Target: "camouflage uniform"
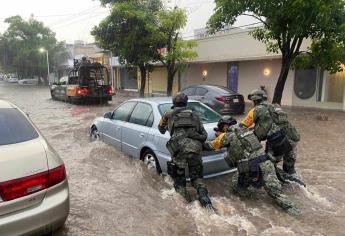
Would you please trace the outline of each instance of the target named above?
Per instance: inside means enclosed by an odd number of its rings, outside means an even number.
[[[176,141],[178,144],[179,150],[176,154],[172,154],[172,161],[177,165],[177,175],[174,179],[174,188],[189,201],[189,196],[186,190],[186,183],[185,168],[188,167],[190,177],[192,186],[199,192],[202,191],[207,194],[207,190],[203,183],[203,168],[201,152],[202,152],[202,144],[207,138],[207,134],[198,116],[193,113],[193,111],[185,107],[175,107],[163,115],[160,121],[158,128],[161,133],[165,133],[168,129],[171,135],[170,140]],[[182,127],[176,128],[176,123],[179,121],[175,118],[179,114],[191,114],[194,125],[187,127]]]
[[[274,164],[268,159],[259,141],[252,131],[240,124],[232,126],[227,133],[223,133],[213,141],[206,143],[206,148],[208,145],[208,149],[218,149],[223,147],[227,147],[227,156],[224,158],[230,167],[238,167],[238,172],[232,176],[232,186],[234,191],[243,197],[249,196],[253,193],[249,189],[250,186],[258,188],[263,186],[269,196],[273,198],[278,205],[291,214],[299,214],[299,212],[292,201],[288,199],[288,197],[282,193],[281,184],[277,177]],[[247,162],[247,171],[243,171],[243,166],[246,166]]]
[[[297,143],[300,139],[293,136],[295,136],[292,132],[286,131],[286,125],[290,131],[297,132],[293,126],[286,120],[286,122],[284,125],[276,124],[273,120],[272,116],[269,110],[274,106],[265,102],[261,102],[256,105],[253,111],[253,123],[255,123],[255,128],[254,126],[255,133],[260,140],[265,140],[269,137],[274,135],[279,132],[283,132],[288,142],[289,146],[286,150],[281,153],[274,152],[272,148],[267,141],[267,146],[266,148],[268,153],[275,158],[276,162],[278,162],[283,159],[283,170],[288,174],[295,174],[295,165],[297,154]]]

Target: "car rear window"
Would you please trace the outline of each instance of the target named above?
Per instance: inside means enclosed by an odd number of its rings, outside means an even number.
[[[189,102],[188,105],[188,107],[194,111],[201,119],[203,124],[209,123],[213,123],[218,122],[221,117],[221,115],[206,106],[205,106],[198,102]],[[161,114],[163,114],[167,111],[171,109],[172,105],[172,103],[165,103],[167,104],[163,104],[159,105],[159,110]]]
[[[234,94],[235,92],[225,87],[219,86],[210,86],[209,88],[213,91],[218,94],[228,94],[226,93]]]
[[[33,139],[38,138],[38,134],[30,123],[17,109],[9,108],[0,108],[0,145],[6,145],[18,143],[28,141]]]

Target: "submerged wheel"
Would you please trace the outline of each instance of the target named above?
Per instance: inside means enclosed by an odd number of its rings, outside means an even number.
[[[158,174],[160,174],[162,171],[157,158],[153,152],[152,150],[148,149],[142,154],[142,160],[147,167],[150,168],[155,169]]]
[[[53,91],[51,91],[51,96],[52,100],[56,100],[56,98]]]
[[[92,127],[91,131],[90,136],[92,140],[99,140],[100,138],[99,132],[97,128],[95,126],[93,127]]]

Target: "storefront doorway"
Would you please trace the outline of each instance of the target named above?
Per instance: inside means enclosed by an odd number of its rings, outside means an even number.
[[[335,74],[332,74],[328,75],[325,88],[326,90],[326,94],[327,96],[325,97],[327,102],[342,103],[343,103],[344,98],[345,78],[345,72],[343,71],[344,72],[339,72]]]

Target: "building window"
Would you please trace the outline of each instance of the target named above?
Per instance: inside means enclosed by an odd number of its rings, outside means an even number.
[[[295,75],[294,90],[295,94],[298,98],[303,99],[303,100],[308,99],[314,96],[316,89],[317,70],[318,69],[315,68],[311,69],[300,69],[296,70]]]

